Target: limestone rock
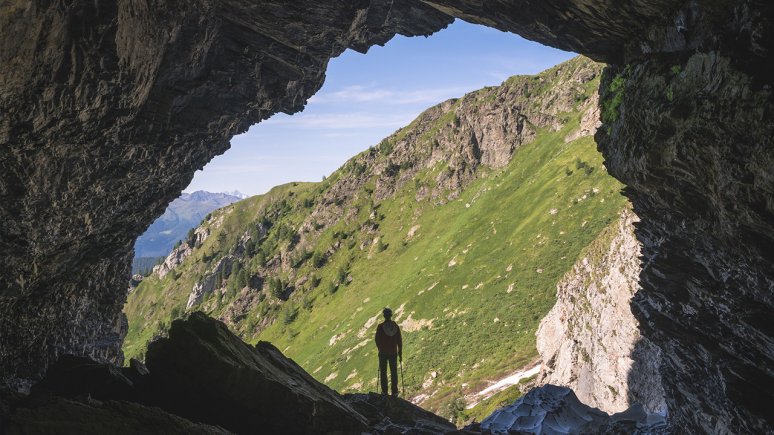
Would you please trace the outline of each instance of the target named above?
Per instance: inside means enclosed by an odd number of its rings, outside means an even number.
[[[623,411],[636,403],[642,404],[648,412],[667,414],[660,372],[661,355],[658,349],[639,333],[639,323],[631,312],[630,303],[635,293],[640,290],[639,277],[641,272],[640,245],[634,235],[634,225],[638,220],[630,210],[624,210],[619,221],[612,224],[589,246],[584,254],[557,286],[557,302],[541,322],[537,334],[537,347],[543,362],[538,379],[538,384],[554,384],[572,388],[582,402],[610,413]]]
[[[218,276],[227,276],[231,269],[232,264],[237,260],[234,256],[228,255],[218,261],[211,271],[207,272],[202,278],[201,280],[195,283],[187,301],[186,308],[188,310],[200,303],[204,295],[211,293],[215,290],[218,283]]]
[[[177,266],[186,258],[192,254],[193,250],[186,241],[179,246],[173,249],[168,255],[162,263],[154,267],[152,272],[162,278],[163,278]]]
[[[768,411],[774,404],[774,335],[771,325],[774,311],[774,180],[771,169],[774,165],[774,87],[770,81],[756,76],[756,71],[769,71],[752,52],[745,54],[745,67],[732,60],[741,53],[728,53],[721,50],[653,59],[625,68],[609,68],[604,75],[601,99],[604,124],[595,135],[610,173],[622,181],[640,219],[634,233],[642,245],[643,268],[638,279],[642,288],[633,298],[631,308],[640,325],[641,334],[661,349],[661,372],[670,418],[696,433],[764,433],[774,427],[774,414]]]

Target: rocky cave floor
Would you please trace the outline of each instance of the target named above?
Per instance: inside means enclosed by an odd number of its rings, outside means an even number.
[[[271,344],[263,342],[250,346],[231,333],[224,324],[199,313],[193,313],[187,319],[174,321],[167,337],[156,340],[149,346],[145,364],[132,360],[130,366],[121,368],[82,357],[63,355],[28,394],[0,390],[0,432],[11,434],[106,434],[140,433],[149,434],[291,433],[306,434],[475,434],[500,433],[668,433],[664,419],[646,415],[641,407],[635,406],[624,412],[611,416],[581,403],[570,389],[548,385],[534,389],[512,405],[498,410],[482,422],[460,429],[443,418],[401,399],[371,393],[341,395],[318,382]]]

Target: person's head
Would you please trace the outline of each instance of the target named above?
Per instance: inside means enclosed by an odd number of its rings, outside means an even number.
[[[393,313],[391,309],[386,307],[386,308],[383,309],[383,312],[382,312],[385,319],[386,320],[390,320],[392,316]]]

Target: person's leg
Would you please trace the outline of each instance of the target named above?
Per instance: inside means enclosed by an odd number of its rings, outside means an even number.
[[[386,395],[388,391],[387,374],[387,357],[381,354],[378,355],[379,363],[379,370],[381,386],[381,392]]]
[[[389,356],[389,361],[391,380],[391,391],[393,396],[398,396],[398,382],[397,359],[397,355]]]

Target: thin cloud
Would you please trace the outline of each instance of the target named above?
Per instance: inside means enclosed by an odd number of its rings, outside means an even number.
[[[448,99],[458,97],[472,90],[478,89],[483,86],[461,86],[413,90],[397,90],[381,89],[373,86],[353,85],[337,91],[320,93],[312,97],[308,102],[318,104],[345,103],[361,103],[376,102],[393,105],[424,104],[436,104]]]
[[[417,114],[383,114],[363,112],[350,112],[348,113],[312,114],[299,113],[291,117],[275,118],[265,121],[264,124],[285,125],[301,128],[330,129],[358,129],[381,128],[387,127],[396,128],[407,125]]]

